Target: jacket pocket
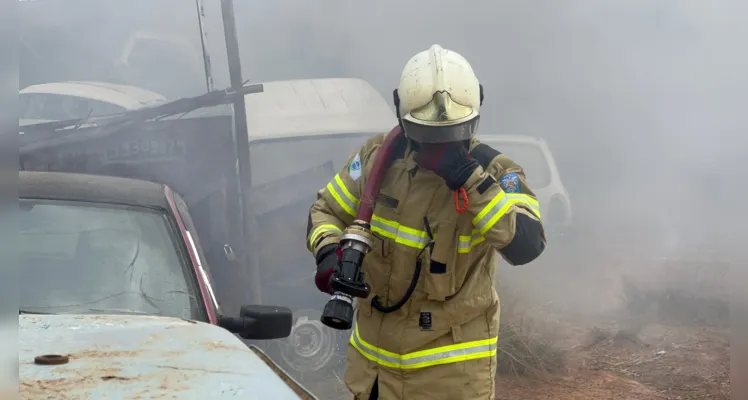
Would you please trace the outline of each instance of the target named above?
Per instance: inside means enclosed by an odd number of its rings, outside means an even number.
[[[444,301],[450,296],[454,294],[454,264],[457,253],[455,246],[456,226],[456,221],[447,221],[439,224],[438,229],[435,234],[433,247],[430,253],[430,259],[425,264],[425,289],[429,300]]]
[[[391,246],[388,239],[383,237],[376,233],[371,233],[371,243],[372,245],[370,253],[366,256],[373,256],[379,259],[385,260],[389,260],[391,252]]]

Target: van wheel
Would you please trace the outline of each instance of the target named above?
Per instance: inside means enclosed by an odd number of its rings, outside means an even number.
[[[284,369],[303,384],[316,380],[321,376],[331,375],[335,372],[344,368],[346,356],[348,332],[337,331],[326,326],[319,321],[320,311],[305,309],[294,312],[294,324],[289,337],[278,341],[280,356]]]
[[[566,210],[563,203],[559,200],[553,199],[549,207],[547,217],[543,217],[543,223],[549,236],[556,237],[562,237],[566,236],[570,233],[565,225],[567,216],[566,214]]]

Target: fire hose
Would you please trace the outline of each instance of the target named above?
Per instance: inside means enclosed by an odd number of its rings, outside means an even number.
[[[397,125],[388,133],[378,151],[361,196],[359,208],[352,224],[346,228],[340,239],[338,251],[339,257],[339,262],[331,278],[330,285],[334,293],[324,308],[320,321],[332,329],[347,330],[351,328],[353,323],[353,298],[367,298],[370,293],[370,287],[365,281],[362,267],[365,256],[372,248],[371,231],[371,222],[376,202],[384,177],[392,162],[392,155],[396,145],[402,134],[401,126]]]

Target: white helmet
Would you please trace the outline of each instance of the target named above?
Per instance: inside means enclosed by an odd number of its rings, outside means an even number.
[[[410,59],[403,70],[398,88],[395,93],[395,103],[406,136],[414,141],[424,143],[436,143],[469,140],[477,130],[479,119],[479,111],[482,100],[482,88],[471,66],[466,59],[459,54],[435,44],[429,50],[420,52]]]

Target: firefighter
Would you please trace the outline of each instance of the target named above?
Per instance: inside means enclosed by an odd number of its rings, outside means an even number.
[[[498,254],[511,265],[524,265],[539,257],[546,245],[537,199],[527,184],[522,168],[504,155],[475,139],[483,90],[469,63],[459,54],[436,45],[415,55],[406,65],[393,98],[404,135],[396,148],[376,202],[371,228],[374,239],[363,265],[371,296],[358,302],[354,327],[349,341],[345,383],[357,399],[494,399],[500,301],[493,285]],[[367,141],[318,195],[310,211],[306,244],[317,260],[316,287],[329,294],[329,279],[338,260],[337,244],[342,231],[353,221],[364,185],[384,136],[379,135]]]

